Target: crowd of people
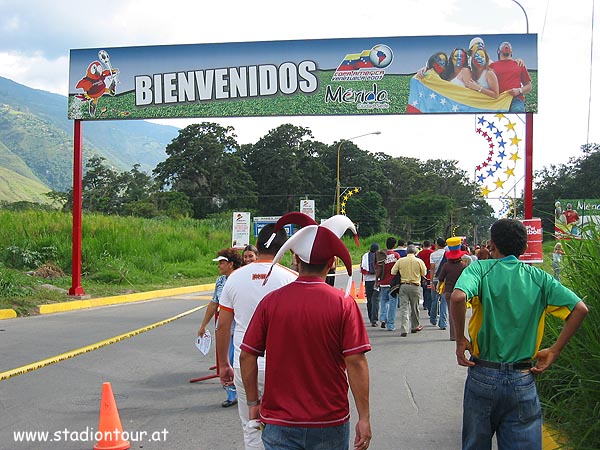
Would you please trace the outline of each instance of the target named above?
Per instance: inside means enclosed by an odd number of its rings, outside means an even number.
[[[489,258],[488,244],[469,247],[461,237],[438,238],[435,243],[425,239],[422,243],[406,242],[391,236],[385,240],[386,250],[379,250],[379,243],[373,243],[361,259],[360,269],[365,287],[367,313],[371,327],[380,327],[389,331],[396,331],[396,318],[399,313],[400,337],[407,337],[409,333],[416,333],[423,330],[419,317],[419,306],[427,311],[431,325],[438,326],[442,331],[449,328],[450,340],[455,340],[452,323],[449,317],[448,301],[454,286],[463,269],[475,260]],[[392,281],[395,274],[400,274],[397,289],[392,290]]]
[[[242,254],[231,248],[220,250],[215,259],[221,276],[216,280],[213,300],[209,305],[198,333],[202,334],[217,311],[216,344],[220,381],[229,393],[222,406],[237,405],[246,449],[280,449],[349,450],[351,436],[349,390],[353,396],[358,418],[354,430],[353,449],[368,449],[371,439],[369,366],[365,355],[371,348],[366,326],[379,327],[403,337],[423,331],[419,308],[427,309],[430,325],[449,331],[449,339],[456,342],[457,363],[468,368],[463,407],[462,449],[491,448],[492,437],[496,435],[499,449],[509,449],[518,441],[520,448],[541,449],[541,410],[533,376],[548,369],[588,314],[584,302],[552,276],[517,259],[526,250],[527,232],[521,221],[501,218],[491,228],[491,238],[485,245],[470,247],[459,237],[416,243],[388,237],[383,250],[374,242],[359,262],[367,299],[367,323],[356,301],[349,295],[350,283],[342,291],[325,282],[337,259],[342,262],[352,280],[352,259],[340,237],[349,229],[357,236],[353,225],[346,216],[334,216],[320,225],[299,213],[290,213],[260,231],[256,247],[247,247]],[[546,311],[566,321],[558,339],[550,347],[539,350]],[[291,222],[302,227],[288,240],[283,226]],[[295,270],[280,265],[281,256],[290,251]],[[464,336],[467,305],[473,307],[468,337]],[[527,407],[526,418],[521,412]]]

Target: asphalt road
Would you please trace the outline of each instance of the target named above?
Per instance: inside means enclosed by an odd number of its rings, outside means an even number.
[[[213,373],[209,368],[214,362],[214,352],[203,357],[194,346],[195,335],[204,313],[204,308],[179,319],[124,340],[30,372],[0,381],[0,450],[50,449],[92,449],[96,443],[93,434],[98,428],[102,382],[111,382],[124,431],[130,434],[131,449],[224,450],[243,449],[241,428],[236,408],[221,408],[225,396],[217,378],[194,383],[188,380]],[[461,406],[465,369],[457,366],[448,332],[429,326],[425,312],[421,312],[424,331],[401,338],[399,333],[368,327],[373,350],[367,354],[371,372],[372,450],[460,449]],[[204,305],[210,299],[210,293],[203,292],[116,306],[0,321],[0,373],[139,329]],[[47,432],[54,442],[38,442],[18,442],[17,432]],[[360,305],[366,317],[366,305]],[[353,415],[352,430],[356,420]]]

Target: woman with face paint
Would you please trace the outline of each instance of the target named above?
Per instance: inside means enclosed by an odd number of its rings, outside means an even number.
[[[471,56],[471,62],[470,66],[471,76],[471,80],[466,83],[466,87],[486,95],[493,98],[497,98],[499,94],[499,86],[497,77],[495,73],[489,66],[489,58],[485,50],[478,49]]]
[[[468,58],[466,50],[460,48],[456,48],[451,52],[447,71],[448,75],[446,79],[452,83],[461,86],[466,87],[469,82],[472,81],[470,69],[468,67]]]

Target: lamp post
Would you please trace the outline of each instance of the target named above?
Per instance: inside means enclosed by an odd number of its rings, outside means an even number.
[[[375,132],[372,132],[341,140],[338,146],[337,153],[337,170],[336,193],[336,214],[339,215],[340,213],[340,155],[342,144],[346,141],[351,141],[351,140],[370,135],[377,135],[381,134],[380,130]]]
[[[525,16],[526,24],[526,31],[528,35],[529,33],[529,26],[528,17],[526,11],[522,5],[516,0],[511,0],[515,3],[520,7],[523,12]]]
[[[468,208],[467,206],[463,206],[461,207],[457,207],[451,210],[450,213],[450,230],[451,236],[454,236],[454,213]]]

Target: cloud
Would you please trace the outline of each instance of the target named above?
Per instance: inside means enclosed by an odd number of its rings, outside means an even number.
[[[147,45],[387,36],[436,35],[525,32],[525,16],[516,3],[506,0],[475,1],[471,0],[407,0],[391,5],[384,2],[368,4],[361,0],[348,0],[343,3],[309,0],[290,6],[277,0],[214,2],[191,2],[187,0],[111,0],[86,4],[80,1],[0,0],[0,75],[32,87],[67,95],[68,49]],[[598,94],[598,81],[590,88],[590,70],[600,62],[597,45],[594,56],[594,66],[590,66],[591,26],[591,2],[560,3],[520,0],[528,15],[530,32],[538,32],[539,90],[539,113],[534,116],[534,169],[553,163],[566,163],[570,156],[580,156],[579,147],[587,141],[589,95]],[[376,117],[296,117],[225,119],[211,120],[235,127],[241,143],[253,142],[280,124],[289,123],[310,128],[318,141],[329,143],[364,132],[380,130],[383,135],[366,137],[356,142],[362,148],[397,156],[456,159],[469,173],[481,157],[480,142],[474,132],[474,118],[470,116],[421,117],[380,116]],[[599,101],[592,101],[590,117],[592,125],[600,120]],[[591,127],[590,142],[600,142],[600,129]],[[173,120],[162,123],[184,126],[193,121]],[[595,28],[596,42],[600,37],[599,27]]]

